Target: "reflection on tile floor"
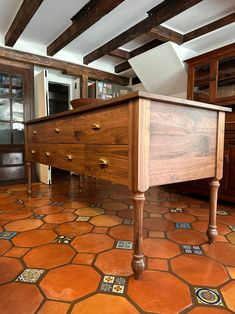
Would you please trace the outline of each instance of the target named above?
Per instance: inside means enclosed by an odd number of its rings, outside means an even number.
[[[205,233],[208,222],[208,201],[188,195],[179,195],[164,188],[151,188],[146,194],[144,217],[144,252],[146,257],[147,267],[140,282],[135,280],[130,266],[133,246],[133,222],[134,210],[128,189],[119,185],[98,181],[96,185],[87,181],[82,192],[78,191],[78,180],[75,175],[55,182],[50,187],[40,183],[33,184],[33,193],[31,197],[27,197],[25,185],[0,186],[0,314],[20,313],[31,314],[69,314],[109,313],[126,314],[132,313],[151,314],[155,313],[166,314],[184,313],[200,314],[235,313],[235,204],[221,204],[218,208],[218,237],[215,245],[208,245]]]

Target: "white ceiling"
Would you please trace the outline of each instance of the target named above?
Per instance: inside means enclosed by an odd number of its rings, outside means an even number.
[[[125,0],[116,8],[55,55],[54,58],[82,64],[83,57],[148,16],[145,14],[163,0]],[[71,24],[70,20],[89,0],[45,0],[31,20],[13,48],[42,55],[46,55],[46,47],[62,32]],[[210,23],[231,13],[235,12],[235,0],[205,0],[163,24],[165,26],[183,34],[187,33],[204,25]],[[235,42],[235,22],[227,26],[184,44],[186,48],[194,50],[197,54]],[[23,0],[0,0],[0,45],[4,47],[4,37],[13,19]],[[123,61],[109,56],[105,56],[91,63],[89,66],[113,72],[115,66]],[[148,36],[142,36],[122,47],[127,50],[133,50],[148,40]],[[127,71],[126,75],[132,75],[131,71]]]

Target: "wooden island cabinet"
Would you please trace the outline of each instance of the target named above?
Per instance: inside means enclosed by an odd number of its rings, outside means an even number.
[[[220,105],[230,106],[231,108],[235,107],[235,43],[204,54],[193,58],[186,61],[188,65],[188,84],[187,99]],[[219,198],[228,201],[235,202],[235,111],[226,115],[225,126],[224,159],[223,179],[221,181],[221,185],[219,193]],[[209,191],[207,180],[197,180],[181,184],[177,187],[182,190],[204,195],[208,195]]]
[[[132,194],[134,206],[134,251],[132,265],[136,280],[140,278],[145,266],[145,259],[142,248],[143,232],[143,213],[145,194],[149,187],[204,178],[210,178],[210,199],[209,222],[207,234],[210,242],[214,242],[217,234],[216,223],[217,196],[220,180],[222,176],[223,158],[225,112],[231,110],[228,108],[187,100],[141,92],[133,92],[127,95],[106,100],[99,104],[88,104],[72,110],[33,120],[26,122],[25,152],[28,178],[28,192],[31,193],[31,162],[38,162],[63,169],[81,173],[128,186]]]

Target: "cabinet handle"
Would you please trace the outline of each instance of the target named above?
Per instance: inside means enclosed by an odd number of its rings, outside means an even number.
[[[35,150],[31,150],[31,154],[35,154],[37,152]]]
[[[47,152],[45,153],[47,157],[50,157],[51,153],[49,152]]]
[[[103,158],[103,157],[99,159],[99,165],[102,167],[107,167],[109,165],[109,161],[105,158]]]
[[[92,124],[91,128],[94,130],[100,129],[101,127],[101,123],[99,122],[94,122],[96,123]]]
[[[36,135],[37,133],[37,131],[35,129],[33,132],[33,135]]]
[[[55,128],[55,133],[60,133],[60,129],[59,128]]]
[[[70,154],[67,154],[66,156],[67,160],[71,161],[73,158],[74,157]]]

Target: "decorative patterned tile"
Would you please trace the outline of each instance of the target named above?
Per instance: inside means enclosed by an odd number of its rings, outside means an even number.
[[[191,254],[202,255],[204,254],[203,250],[200,246],[194,245],[182,245],[181,248],[183,253],[187,254]]]
[[[8,240],[14,237],[17,233],[18,232],[8,231],[4,231],[0,233],[0,239],[8,239]]]
[[[177,212],[182,213],[183,211],[183,209],[181,208],[172,208],[171,207],[170,212],[172,212],[176,213]]]
[[[37,214],[35,213],[31,215],[30,218],[35,219],[41,219],[46,215],[41,214]]]
[[[127,279],[124,277],[120,277],[105,275],[102,280],[100,285],[99,290],[103,292],[107,292],[117,294],[123,294],[126,288],[127,284]]]
[[[134,205],[133,204],[129,204],[131,205],[128,205],[128,209],[134,209]]]
[[[125,220],[124,218],[123,224],[128,225],[134,224],[134,220],[132,219],[130,219],[126,218]]]
[[[55,206],[62,206],[60,207],[64,206],[64,202],[58,202],[54,201],[56,202],[51,202],[50,205]]]
[[[59,236],[52,242],[56,243],[60,243],[67,244],[71,243],[71,242],[73,239],[73,237],[69,237],[61,235],[62,236]]]
[[[24,204],[24,200],[18,199],[16,201],[17,204]]]
[[[197,301],[199,304],[203,304],[217,306],[224,306],[219,291],[216,289],[201,287],[195,287],[194,290],[196,297]]]
[[[17,277],[16,281],[31,283],[36,283],[38,280],[42,275],[45,271],[46,270],[40,269],[27,268]]]
[[[192,227],[191,228],[191,224],[188,223],[176,222],[175,225],[177,229],[191,229]]]
[[[220,215],[224,216],[228,215],[228,212],[226,211],[221,210],[217,210],[217,214]]]
[[[80,216],[75,220],[78,221],[87,221],[92,217],[88,216]]]
[[[103,204],[99,203],[91,203],[90,202],[89,207],[94,208],[99,207]]]
[[[233,231],[235,232],[235,226],[231,225],[228,227]]]
[[[133,247],[133,243],[132,241],[128,241],[118,240],[116,246],[116,248],[120,249],[124,249],[131,250]]]

